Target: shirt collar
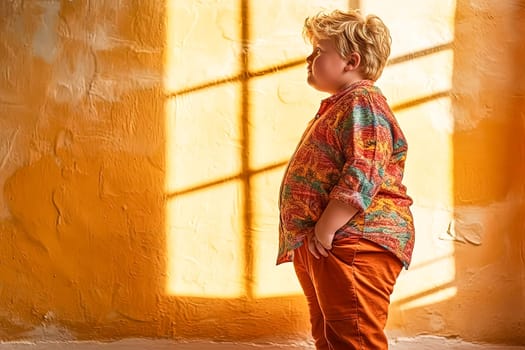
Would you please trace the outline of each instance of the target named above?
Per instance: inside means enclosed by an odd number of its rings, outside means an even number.
[[[360,80],[351,84],[334,94],[329,97],[322,100],[322,104],[325,104],[330,105],[334,103],[349,92],[357,88],[365,86],[373,86],[374,82],[372,80],[368,80],[364,79],[365,80]]]

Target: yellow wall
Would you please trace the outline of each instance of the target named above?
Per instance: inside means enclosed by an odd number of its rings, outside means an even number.
[[[283,169],[305,125],[324,96],[306,85],[304,58],[309,49],[300,35],[304,18],[322,9],[355,7],[380,15],[391,29],[394,40],[390,62],[378,84],[387,96],[409,140],[406,183],[414,200],[417,240],[413,266],[402,274],[393,296],[388,331],[391,336],[429,334],[460,337],[465,340],[512,344],[525,342],[525,291],[524,243],[525,107],[525,79],[522,74],[525,3],[521,1],[397,1],[216,1],[152,0],[139,5],[130,1],[57,1],[1,2],[0,43],[0,250],[0,339],[104,339],[144,336],[182,339],[249,340],[299,339],[309,336],[307,309],[290,264],[275,267],[277,236],[277,193]]]

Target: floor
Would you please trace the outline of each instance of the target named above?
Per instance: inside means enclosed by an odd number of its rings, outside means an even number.
[[[300,349],[305,350],[314,350],[313,346],[309,343],[297,344],[269,344],[225,343],[200,342],[182,343],[164,340],[130,339],[109,343],[91,342],[57,342],[35,343],[27,342],[5,343],[0,343],[0,350],[117,350],[218,350],[296,350]],[[390,350],[439,350],[443,349],[452,350],[525,350],[525,339],[523,346],[512,346],[481,344],[472,344],[461,341],[428,336],[428,337],[407,338],[392,340],[390,346]]]

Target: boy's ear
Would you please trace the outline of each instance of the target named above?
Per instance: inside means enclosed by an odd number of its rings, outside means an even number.
[[[358,68],[360,64],[361,58],[359,54],[360,53],[354,52],[352,53],[351,53],[347,60],[347,64],[345,67],[345,71],[350,71],[354,70]]]

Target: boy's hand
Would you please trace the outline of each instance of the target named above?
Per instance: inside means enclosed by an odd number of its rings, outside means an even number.
[[[319,222],[315,225],[314,234],[314,235],[316,239],[315,241],[321,245],[325,250],[331,250],[332,248],[332,242],[334,238],[335,232],[336,231],[331,231],[330,229],[324,228]]]
[[[332,243],[336,231],[346,223],[357,213],[358,209],[336,200],[330,200],[328,204],[316,224],[312,235],[308,237],[308,248],[309,250],[315,258],[319,259],[319,255],[326,257],[328,256],[328,250],[332,249]]]
[[[317,259],[319,259],[321,255],[325,257],[329,256],[326,250],[317,239],[314,235],[310,235],[307,240],[308,244],[308,248],[311,254]]]
[[[311,254],[317,259],[319,259],[321,255],[327,258],[328,254],[328,250],[332,249],[332,244],[331,244],[335,234],[335,232],[326,234],[320,232],[317,224],[314,230],[314,234],[308,237],[308,248]]]

